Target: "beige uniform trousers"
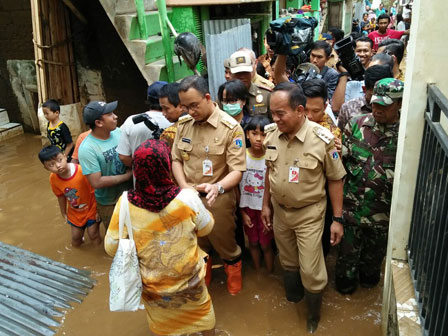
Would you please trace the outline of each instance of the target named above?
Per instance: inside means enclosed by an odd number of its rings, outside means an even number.
[[[322,247],[321,238],[323,230],[326,205],[327,200],[324,198],[319,202],[300,208],[286,208],[278,203],[272,198],[273,209],[274,213],[273,222],[274,234],[279,253],[280,263],[285,270],[295,271],[299,268],[304,288],[311,293],[321,292],[325,288],[328,279]]]
[[[235,221],[236,201],[236,197],[234,189],[223,194],[218,196],[215,202],[211,208],[208,205],[205,197],[200,197],[204,205],[213,215],[215,222],[212,232],[208,236],[198,238],[199,246],[208,254],[212,247],[219,255],[222,259],[230,261],[241,255],[241,249],[237,244],[235,238],[235,231],[236,225]]]

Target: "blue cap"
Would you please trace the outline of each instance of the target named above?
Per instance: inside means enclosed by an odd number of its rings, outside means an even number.
[[[159,95],[161,88],[167,84],[169,84],[167,82],[163,81],[157,81],[148,86],[147,93],[147,100],[151,102],[153,101],[154,102],[158,103]]]

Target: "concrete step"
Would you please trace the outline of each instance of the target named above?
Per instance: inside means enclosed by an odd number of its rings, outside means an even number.
[[[8,124],[1,125],[0,128],[0,142],[11,138],[24,133],[22,125],[18,123],[6,123]]]
[[[146,75],[145,76],[149,82],[152,82],[160,80],[164,81],[168,81],[168,75],[164,58],[146,65],[142,70]],[[176,82],[177,81],[183,78],[194,74],[192,70],[187,67],[185,62],[182,62],[182,65],[180,64],[177,56],[174,56],[173,59],[175,78]]]
[[[6,110],[2,108],[0,108],[0,126],[3,125],[8,124],[9,122],[9,118]]]
[[[160,28],[158,12],[156,11],[146,11],[145,14],[145,18],[147,29],[147,36],[141,36],[138,23],[137,14],[134,13],[130,14],[124,14],[115,16],[115,26],[117,30],[122,38],[128,38],[129,40],[144,39],[150,36],[156,35],[160,33]],[[172,10],[168,9],[168,17],[170,18],[172,15]]]
[[[135,0],[99,0],[101,4],[105,10],[108,14],[108,15],[113,17],[116,15],[123,14],[136,13]],[[156,4],[156,0],[144,0],[145,11],[152,11],[157,10]]]

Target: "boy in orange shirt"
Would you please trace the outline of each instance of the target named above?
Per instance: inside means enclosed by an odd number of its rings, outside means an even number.
[[[42,149],[39,154],[39,158],[45,168],[51,172],[50,177],[50,184],[54,193],[57,197],[62,215],[71,227],[71,243],[73,247],[80,247],[83,241],[84,232],[86,228],[89,237],[93,244],[97,246],[101,244],[101,240],[99,232],[99,219],[97,215],[97,209],[94,191],[87,179],[82,173],[81,166],[73,163],[68,163],[66,157],[62,152],[60,148],[56,146],[49,146]]]

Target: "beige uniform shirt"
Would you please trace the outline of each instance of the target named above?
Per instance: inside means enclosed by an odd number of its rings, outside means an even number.
[[[337,70],[337,68],[336,64],[338,63],[339,59],[338,55],[334,49],[332,49],[332,52],[329,59],[325,64],[327,67],[332,68],[336,70]]]
[[[325,185],[326,179],[333,180],[340,180],[347,174],[334,144],[334,137],[329,130],[307,119],[293,139],[289,140],[286,134],[279,131],[276,124],[271,124],[264,127],[266,137],[264,143],[266,151],[265,159],[269,170],[270,192],[276,202],[288,208],[301,208],[320,201],[325,195]]]
[[[269,111],[269,105],[271,89],[264,87],[260,87],[252,83],[249,89],[249,98],[246,104],[248,112],[250,116],[259,115],[264,115],[272,121],[271,115]]]
[[[215,183],[221,180],[231,171],[245,171],[246,167],[245,156],[246,150],[243,130],[237,121],[216,106],[213,112],[205,122],[198,122],[188,115],[181,117],[178,122],[177,131],[172,150],[172,160],[183,163],[183,168],[187,183],[193,185],[204,183]],[[208,160],[212,161],[213,176],[204,176],[203,171],[203,164],[204,160]]]
[[[261,86],[266,87],[270,89],[272,89],[276,86],[275,85],[274,83],[258,74],[256,74],[252,80],[252,83],[258,86]]]

